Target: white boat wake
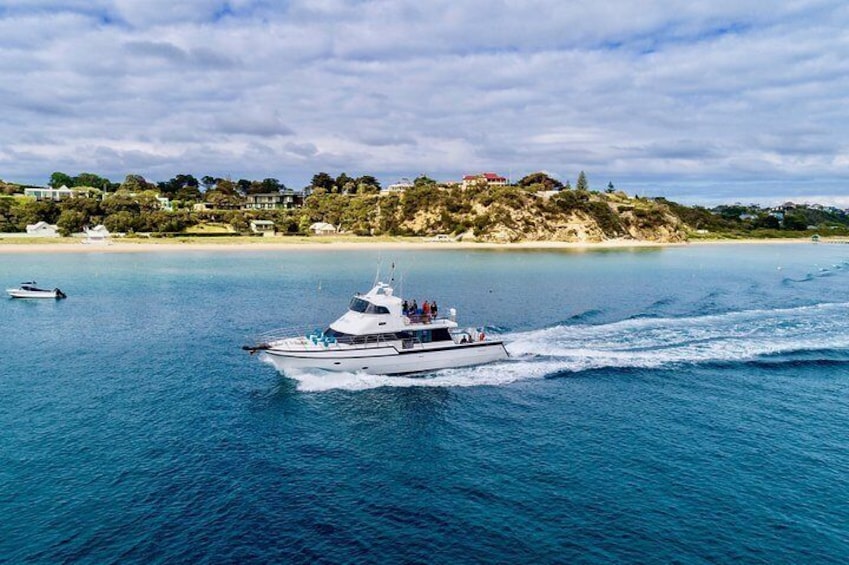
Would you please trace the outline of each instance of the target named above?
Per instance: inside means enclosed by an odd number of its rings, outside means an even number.
[[[796,354],[806,359],[814,352],[849,349],[849,331],[845,322],[849,317],[849,303],[833,303],[793,308],[734,312],[716,315],[675,318],[640,318],[599,325],[559,325],[555,327],[503,335],[511,359],[474,367],[443,370],[416,377],[397,377],[357,373],[287,372],[286,376],[295,379],[301,391],[363,390],[381,387],[453,387],[496,386],[554,375],[600,369],[649,369],[691,364],[749,362]]]

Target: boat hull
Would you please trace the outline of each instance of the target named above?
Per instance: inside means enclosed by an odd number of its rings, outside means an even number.
[[[369,374],[394,375],[428,372],[444,369],[477,365],[505,359],[508,355],[503,343],[498,341],[429,348],[399,349],[393,346],[385,346],[366,349],[329,349],[322,351],[287,351],[271,348],[264,351],[265,356],[281,373],[290,370],[311,370],[315,369],[336,372],[363,372]]]
[[[56,290],[44,291],[33,291],[17,289],[7,289],[6,292],[13,298],[51,299],[55,299],[64,298],[64,296],[61,292]]]

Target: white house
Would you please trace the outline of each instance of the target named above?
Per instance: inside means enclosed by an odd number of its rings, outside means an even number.
[[[32,197],[38,200],[51,200],[58,201],[75,196],[74,195],[74,191],[70,189],[67,186],[63,185],[58,188],[45,187],[41,188],[25,188],[24,191],[25,196]]]
[[[29,236],[46,237],[56,237],[58,234],[58,227],[39,220],[37,223],[26,226],[26,231]]]
[[[90,229],[88,227],[84,228],[84,232],[87,236],[83,243],[90,244],[109,244],[109,239],[110,233],[106,227],[102,225],[98,225]]]
[[[386,187],[385,192],[402,192],[410,188],[414,187],[414,183],[407,178],[401,178],[400,180]]]
[[[156,197],[161,209],[169,212],[173,212],[173,204],[168,197],[158,196]]]
[[[312,224],[308,229],[316,235],[331,235],[337,232],[336,228],[332,225],[328,223],[324,222],[317,222]]]
[[[275,233],[275,229],[274,222],[269,220],[250,220],[250,228],[253,233],[261,234],[264,236],[273,236]]]

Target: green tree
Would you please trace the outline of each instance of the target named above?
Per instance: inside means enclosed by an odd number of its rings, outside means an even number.
[[[78,187],[90,187],[97,188],[105,192],[113,189],[112,183],[107,179],[92,173],[84,172],[73,178],[73,186]]]
[[[187,225],[186,218],[183,214],[174,213],[170,213],[162,211],[153,211],[155,212],[142,213],[139,217],[139,230],[144,231],[166,233],[177,233],[183,231]]]
[[[74,186],[74,181],[71,176],[65,173],[59,171],[52,173],[48,185],[53,188],[60,188],[61,186],[72,187]]]
[[[128,211],[119,211],[105,217],[103,224],[109,231],[117,233],[122,232],[132,232],[136,231],[139,224],[139,216]]]
[[[309,227],[313,223],[310,218],[308,214],[302,214],[298,221],[298,228],[299,232],[304,233],[308,233]]]
[[[236,183],[237,190],[240,194],[244,195],[257,193],[261,193],[262,190],[258,183],[245,179],[239,179]]]
[[[228,209],[238,209],[241,203],[241,198],[233,194],[229,194],[215,189],[215,190],[207,192],[205,196],[206,201],[214,208],[227,210]]]
[[[16,202],[16,199],[8,197],[0,197],[0,232],[13,232],[17,231],[17,228],[15,220],[15,216],[13,212],[13,208]]]
[[[103,199],[101,203],[101,208],[106,216],[114,215],[119,212],[127,212],[133,215],[138,215],[140,208],[139,204],[135,198],[131,196],[127,190],[119,190]]]
[[[157,183],[157,188],[162,195],[173,199],[180,190],[186,188],[192,188],[199,195],[199,183],[196,178],[189,174],[179,174],[167,181]]]
[[[86,218],[82,225],[100,223],[100,218],[103,214],[101,207],[101,202],[98,198],[90,197],[78,197],[63,200],[59,203],[59,207],[62,213],[69,211],[80,212]]]
[[[379,181],[374,177],[367,174],[356,179],[357,191],[361,194],[376,194],[380,192],[381,188]]]
[[[335,182],[336,189],[339,193],[346,194],[353,194],[357,192],[357,187],[355,182],[353,178],[349,177],[346,173],[342,172],[337,178]]]
[[[141,175],[133,174],[128,174],[125,179],[124,182],[120,185],[119,190],[125,190],[132,193],[140,193],[144,191],[153,189],[154,187],[144,179]]]
[[[808,224],[806,220],[802,214],[798,213],[794,213],[792,214],[786,214],[783,223],[784,229],[794,231],[802,231],[806,230]]]
[[[7,183],[3,181],[0,181],[0,194],[6,195],[19,194],[24,192],[24,188],[19,185],[11,183]]]
[[[214,190],[223,194],[231,196],[234,196],[238,194],[238,191],[236,185],[232,180],[228,179],[216,179],[216,185]]]
[[[585,172],[582,170],[579,174],[576,185],[576,189],[580,191],[589,191],[589,186]]]
[[[262,180],[263,189],[269,192],[279,192],[286,189],[286,186],[276,178],[266,178]]]
[[[201,181],[204,187],[204,191],[208,191],[214,188],[216,181],[214,177],[207,175],[202,177]]]
[[[517,182],[517,186],[527,189],[534,190],[553,191],[560,190],[563,186],[561,182],[551,177],[547,174],[543,172],[536,172],[525,176]]]
[[[430,178],[425,175],[422,175],[414,179],[413,183],[416,188],[423,185],[428,186],[436,186],[437,182]]]
[[[25,232],[27,225],[43,221],[54,225],[59,216],[60,211],[56,203],[50,200],[44,201],[38,201],[30,199],[19,199],[12,207],[11,212],[14,218],[17,229],[16,231]]]
[[[84,212],[73,209],[66,209],[61,212],[57,220],[56,224],[61,235],[66,237],[74,233],[82,232],[84,228],[89,222],[89,217]]]
[[[201,193],[197,185],[189,185],[187,184],[176,191],[174,195],[175,199],[185,202],[196,202],[201,200],[203,195]]]
[[[158,199],[158,193],[154,190],[146,190],[134,196],[137,202],[141,213],[148,213],[158,211],[161,209],[161,204]]]
[[[335,180],[328,174],[324,172],[321,172],[313,176],[312,180],[311,185],[314,189],[321,188],[325,189],[328,192],[333,192],[335,188]]]
[[[753,227],[757,228],[770,229],[776,230],[781,228],[781,224],[779,219],[772,215],[767,214],[759,217],[753,222]]]

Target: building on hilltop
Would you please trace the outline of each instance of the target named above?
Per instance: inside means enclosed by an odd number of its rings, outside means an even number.
[[[384,191],[387,192],[402,192],[407,189],[412,188],[415,184],[405,177],[398,181],[386,187]]]
[[[291,189],[287,189],[279,192],[259,193],[246,195],[241,209],[254,210],[290,209],[296,206],[295,192]]]
[[[64,185],[63,184],[60,188],[42,187],[37,187],[25,188],[24,191],[25,196],[32,197],[39,201],[48,200],[58,201],[74,197],[76,192]]]
[[[490,186],[503,186],[507,185],[507,179],[493,172],[480,173],[480,174],[464,176],[461,185],[463,189],[469,188],[471,186],[477,186],[481,185]]]

